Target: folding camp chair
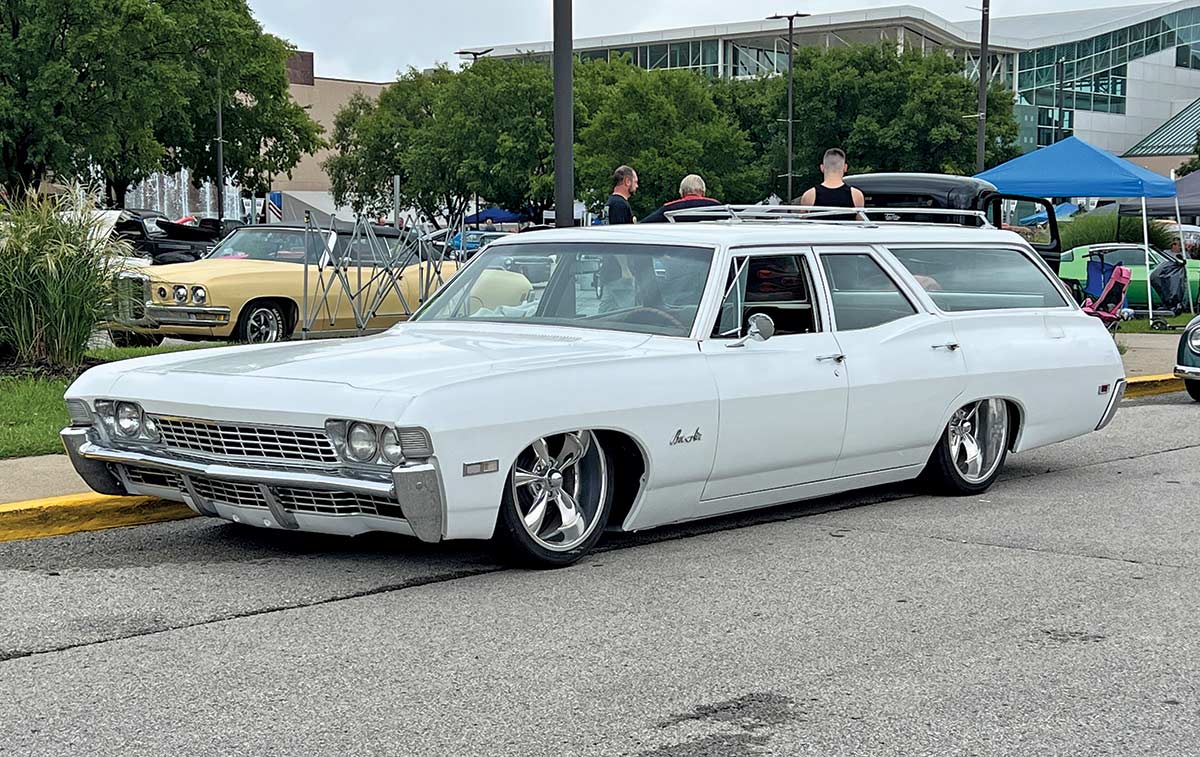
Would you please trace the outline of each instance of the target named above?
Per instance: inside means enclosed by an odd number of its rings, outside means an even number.
[[[1122,312],[1129,283],[1132,277],[1132,271],[1126,266],[1112,266],[1113,270],[1099,296],[1094,300],[1090,298],[1086,299],[1082,306],[1084,312],[1101,320],[1109,331],[1116,332],[1122,319]],[[1089,262],[1089,274],[1091,265]]]

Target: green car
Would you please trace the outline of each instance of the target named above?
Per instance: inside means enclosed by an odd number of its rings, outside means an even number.
[[[1084,290],[1087,280],[1087,265],[1090,260],[1101,259],[1108,264],[1130,267],[1132,277],[1127,292],[1127,302],[1130,309],[1147,310],[1147,276],[1145,251],[1142,245],[1125,243],[1081,246],[1061,254],[1059,276],[1071,289],[1077,300],[1082,303],[1085,296]],[[1200,287],[1200,260],[1187,260],[1187,271],[1192,300],[1196,303]],[[1151,247],[1151,270],[1169,260],[1168,256]],[[1163,307],[1159,297],[1155,291],[1153,300],[1155,308]]]
[[[1188,393],[1192,399],[1200,402],[1200,317],[1196,317],[1189,323],[1181,337],[1177,351],[1177,362],[1174,373],[1176,377],[1183,379]]]

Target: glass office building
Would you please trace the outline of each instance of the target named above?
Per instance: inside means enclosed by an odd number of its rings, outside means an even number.
[[[1021,148],[1028,150],[1074,134],[1116,154],[1126,150],[1200,97],[1200,0],[1116,7],[992,19],[987,70],[992,78],[1013,88]],[[584,59],[613,59],[623,56],[642,68],[692,69],[709,76],[740,77],[780,74],[788,69],[787,21],[765,20],[575,40],[577,54]],[[900,49],[953,56],[962,62],[964,75],[975,79],[979,73],[979,21],[975,18],[954,23],[913,5],[803,17],[796,20],[795,39],[797,46],[834,47],[867,44],[894,44]],[[550,43],[497,47],[491,55],[503,57],[530,55],[549,58]]]

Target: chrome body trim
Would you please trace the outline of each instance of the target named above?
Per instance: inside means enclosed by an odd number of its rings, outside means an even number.
[[[144,320],[150,327],[161,326],[224,326],[231,325],[231,307],[211,307],[152,304],[148,302],[145,307],[145,316]]]
[[[1103,429],[1111,422],[1115,415],[1123,398],[1127,384],[1126,380],[1123,378],[1118,380],[1112,392],[1104,414],[1095,429],[1097,431]]]
[[[393,470],[394,492],[405,518],[416,537],[425,542],[438,542],[444,538],[446,530],[446,498],[443,482],[436,459],[432,458],[427,461],[416,465],[399,466]]]
[[[1200,368],[1180,365],[1177,365],[1174,370],[1175,377],[1186,380],[1200,380]]]
[[[104,461],[88,458],[83,449],[94,446],[90,441],[89,428],[83,427],[67,427],[59,433],[66,452],[74,468],[87,485],[100,494],[121,495],[129,494],[125,486],[113,473]]]

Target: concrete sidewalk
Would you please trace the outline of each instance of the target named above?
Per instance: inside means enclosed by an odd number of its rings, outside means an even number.
[[[91,491],[78,476],[65,455],[48,455],[36,457],[0,460],[0,504],[83,493]],[[1130,378],[1171,374],[1175,364],[1175,353],[1179,337],[1178,333],[1162,334],[1121,334],[1117,340],[1128,347],[1123,358],[1127,374]]]

